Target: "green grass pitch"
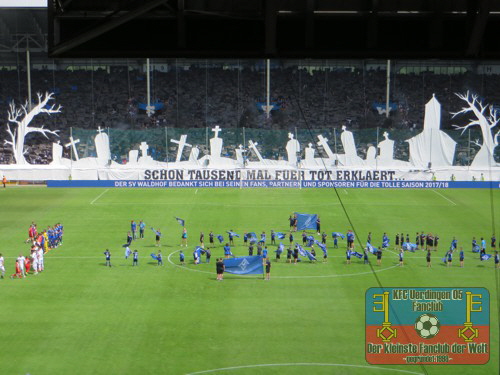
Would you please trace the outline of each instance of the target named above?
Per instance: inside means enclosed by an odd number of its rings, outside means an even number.
[[[500,191],[476,190],[338,190],[363,244],[368,231],[372,232],[375,245],[380,243],[383,232],[388,232],[393,245],[395,232],[409,233],[412,241],[416,231],[430,231],[440,235],[440,251],[433,256],[433,269],[427,269],[423,252],[406,255],[406,266],[399,268],[396,253],[385,252],[382,267],[374,267],[383,286],[470,286],[489,288],[491,301],[491,351],[489,364],[479,366],[370,366],[364,359],[364,298],[366,289],[378,285],[369,267],[356,259],[347,267],[344,256],[345,241],[334,251],[330,235],[328,263],[273,264],[270,283],[259,277],[241,277],[226,275],[223,282],[215,282],[215,264],[193,266],[191,254],[201,231],[219,234],[231,229],[241,234],[245,231],[288,231],[288,215],[294,211],[321,214],[323,230],[345,232],[350,226],[333,189],[305,189],[91,189],[1,188],[0,251],[6,258],[7,275],[13,274],[15,258],[20,252],[29,253],[25,243],[29,224],[34,220],[40,229],[61,221],[65,226],[64,244],[46,255],[44,273],[21,280],[0,279],[0,373],[8,375],[105,374],[333,374],[493,374],[499,369],[498,273],[492,260],[482,263],[470,251],[471,236],[490,238],[493,232],[491,198],[498,218],[500,214]],[[132,218],[147,223],[146,239],[133,242],[140,255],[139,267],[132,268],[132,261],[124,259],[123,243]],[[451,269],[444,267],[440,260],[454,235],[466,251],[465,269],[459,268],[456,258]],[[186,251],[187,266],[180,267],[178,253],[182,228],[175,222],[174,215],[187,221],[189,247]],[[150,226],[161,228],[164,266],[158,268],[148,254],[157,250]],[[113,268],[105,268],[103,250],[111,249]],[[236,239],[235,255],[247,254],[241,239]],[[221,245],[212,252],[212,262],[223,253]]]

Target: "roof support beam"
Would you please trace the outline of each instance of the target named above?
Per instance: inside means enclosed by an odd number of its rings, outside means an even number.
[[[469,40],[468,46],[466,51],[466,55],[472,57],[477,57],[481,44],[486,27],[487,21],[489,14],[491,5],[489,0],[476,0],[478,3],[478,9],[475,15],[472,29]]]
[[[120,17],[112,19],[94,28],[58,45],[54,46],[51,51],[51,56],[57,56],[74,48],[99,36],[129,21],[142,15],[163,4],[167,0],[152,0],[131,11]]]

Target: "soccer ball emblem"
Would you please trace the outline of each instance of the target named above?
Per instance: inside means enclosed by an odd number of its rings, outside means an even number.
[[[440,329],[440,323],[438,319],[435,315],[431,314],[423,314],[417,318],[415,322],[415,329],[419,336],[425,339],[430,339],[436,336]]]

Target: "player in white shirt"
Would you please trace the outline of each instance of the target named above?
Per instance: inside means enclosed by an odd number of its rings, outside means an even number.
[[[35,275],[38,274],[39,265],[38,258],[37,249],[35,246],[31,253],[32,261],[32,265],[33,271]]]
[[[44,269],[44,251],[43,247],[39,247],[38,252],[38,259],[39,271],[43,271]]]
[[[26,278],[25,263],[25,258],[21,253],[17,259],[19,264],[19,267],[24,278],[25,276]]]
[[[0,278],[2,278],[3,279],[5,274],[4,259],[4,258],[0,252]]]

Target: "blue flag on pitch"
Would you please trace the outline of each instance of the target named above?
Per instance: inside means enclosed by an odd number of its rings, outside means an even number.
[[[242,275],[247,274],[263,274],[264,272],[262,257],[260,256],[244,256],[246,257],[241,257],[229,259],[224,259],[223,261],[225,268],[225,272]]]
[[[382,248],[386,248],[390,246],[389,245],[390,239],[386,237],[386,238],[383,239]]]
[[[178,217],[175,217],[176,221],[182,226],[184,227],[185,225],[185,220]]]
[[[308,257],[309,260],[313,261],[313,260],[315,261],[316,259],[308,250],[304,249],[305,252],[307,257]]]
[[[248,239],[251,244],[255,244],[257,241],[257,237],[255,233],[253,232],[249,232],[247,235]]]
[[[151,256],[154,260],[158,260],[157,255],[153,253],[150,254]]]
[[[278,239],[285,239],[286,237],[286,235],[285,234],[281,232],[277,232],[276,235]]]
[[[333,232],[332,234],[332,238],[335,238],[340,237],[341,239],[345,239],[345,235],[339,232]]]
[[[295,243],[296,246],[300,255],[304,257],[307,257],[307,254],[303,247],[297,243]]]
[[[297,230],[314,229],[318,228],[317,227],[317,215],[315,214],[307,214],[295,213],[297,217]]]
[[[284,249],[284,245],[280,242],[280,244],[278,246],[277,250],[274,251],[279,255],[282,253],[283,253]]]
[[[327,249],[325,244],[323,244],[317,240],[316,239],[314,243],[318,245],[323,252],[326,252]]]
[[[230,231],[227,231],[225,232],[234,237],[240,238],[240,235],[234,232]]]
[[[307,246],[310,247],[314,244],[315,240],[316,239],[312,236],[307,236],[306,239],[308,242],[307,241]]]
[[[356,257],[360,259],[364,256],[363,255],[355,251],[351,251],[351,255]]]
[[[480,247],[477,245],[475,245],[472,250],[473,253],[479,253],[480,251]]]
[[[415,252],[415,251],[417,248],[418,247],[417,244],[406,242],[405,241],[402,245],[402,249],[405,251]]]
[[[374,255],[377,255],[378,251],[378,249],[374,247],[369,243],[367,241],[366,247],[368,251]]]
[[[224,242],[224,239],[222,235],[218,235],[217,238],[221,244],[222,243]]]
[[[491,254],[490,254],[485,254],[481,256],[481,260],[488,260],[493,257],[492,256]]]
[[[205,251],[202,247],[198,246],[195,249],[196,253],[197,251],[199,256],[202,254],[205,254],[206,253],[206,249]]]

